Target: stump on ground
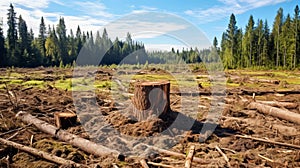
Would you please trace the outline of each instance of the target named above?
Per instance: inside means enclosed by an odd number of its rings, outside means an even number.
[[[135,108],[134,109],[134,114],[136,118],[140,121],[145,120],[152,117],[159,117],[166,114],[170,109],[170,82],[168,81],[151,82],[147,81],[148,82],[139,82],[134,85],[134,95],[132,99],[133,104]]]
[[[73,113],[67,112],[55,112],[54,115],[55,122],[57,127],[59,128],[66,129],[70,127],[75,126],[77,122],[77,115]]]

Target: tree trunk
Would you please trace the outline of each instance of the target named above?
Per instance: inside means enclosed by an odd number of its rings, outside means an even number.
[[[247,106],[252,109],[257,109],[259,112],[276,117],[292,122],[299,124],[300,124],[300,114],[292,112],[288,111],[290,110],[285,110],[270,106],[255,102],[252,102]]]
[[[75,113],[65,112],[55,112],[54,115],[55,122],[57,127],[59,128],[66,129],[70,127],[75,126],[77,122],[77,115]]]
[[[34,155],[45,159],[49,161],[51,161],[58,164],[65,165],[72,165],[76,167],[83,167],[83,165],[74,162],[74,161],[63,159],[65,158],[58,157],[56,156],[37,149],[20,144],[7,140],[0,138],[0,140],[1,144],[8,145],[21,150],[29,153]]]
[[[20,111],[16,116],[16,117],[24,122],[29,123],[34,125],[40,130],[53,136],[54,136],[60,140],[67,142],[72,145],[77,147],[86,152],[99,156],[112,155],[116,157],[117,158],[122,159],[125,157],[124,156],[120,154],[121,153],[117,151],[95,143],[88,140],[80,137],[58,128],[50,124],[35,117],[28,113]]]
[[[134,113],[136,118],[140,121],[145,120],[151,117],[157,117],[157,118],[167,113],[170,109],[170,82],[166,81],[161,81],[157,82],[139,82],[135,84],[134,91],[134,95],[132,99],[133,104],[135,108],[134,109]]]

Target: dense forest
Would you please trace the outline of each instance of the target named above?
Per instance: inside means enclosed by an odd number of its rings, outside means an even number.
[[[294,15],[287,14],[285,17],[282,8],[279,9],[273,23],[271,32],[267,20],[264,21],[259,18],[255,24],[252,14],[249,18],[249,20],[244,30],[236,26],[237,21],[234,14],[231,15],[227,30],[223,33],[219,53],[222,59],[225,68],[233,68],[256,67],[258,66],[270,68],[282,68],[290,69],[295,68],[300,65],[300,50],[299,43],[300,45],[299,34],[300,30],[299,11],[298,4],[294,10]]]
[[[245,29],[237,27],[237,22],[234,14],[231,14],[227,30],[223,34],[219,45],[216,36],[213,40],[212,47],[208,49],[202,49],[194,48],[178,50],[173,50],[168,52],[162,51],[146,52],[143,43],[133,41],[129,32],[125,41],[121,41],[117,37],[113,42],[108,36],[106,29],[101,34],[98,30],[95,35],[91,32],[82,32],[79,25],[74,35],[72,28],[68,33],[63,16],[60,18],[57,25],[47,26],[43,17],[41,17],[38,36],[34,36],[32,29],[28,29],[26,22],[21,15],[17,18],[16,13],[12,4],[10,4],[7,15],[7,22],[8,28],[6,37],[4,37],[3,23],[0,23],[0,66],[5,67],[9,66],[24,67],[51,66],[59,66],[72,65],[83,48],[94,56],[103,54],[103,58],[100,64],[106,65],[123,63],[171,63],[183,61],[188,63],[211,62],[222,61],[226,69],[233,68],[249,68],[256,67],[293,69],[299,67],[300,63],[300,42],[299,34],[300,30],[299,11],[298,4],[295,8],[293,16],[289,14],[284,16],[282,7],[279,9],[273,23],[271,31],[267,20],[258,19],[255,23],[253,16],[251,15]],[[89,60],[88,55],[86,60]]]
[[[8,66],[25,67],[50,66],[59,66],[72,65],[76,59],[82,48],[84,48],[85,53],[89,53],[87,60],[94,56],[104,53],[101,63],[106,65],[117,64],[130,53],[134,53],[135,51],[139,51],[139,55],[144,57],[147,56],[143,44],[133,41],[130,34],[128,32],[125,43],[117,38],[113,41],[108,37],[107,29],[104,29],[101,36],[99,31],[96,32],[96,38],[93,37],[93,32],[82,32],[79,25],[74,35],[72,28],[68,34],[63,16],[59,19],[59,23],[55,26],[49,25],[47,29],[43,16],[41,19],[39,29],[39,33],[37,37],[34,36],[32,29],[28,30],[26,22],[21,15],[17,18],[12,4],[11,3],[7,14],[8,22],[7,20],[8,29],[6,38],[4,37],[3,28],[3,22],[0,26],[0,66],[4,67]],[[146,57],[141,60],[135,60],[141,63],[145,63]]]

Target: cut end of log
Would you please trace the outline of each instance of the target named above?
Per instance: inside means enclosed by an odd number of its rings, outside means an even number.
[[[77,115],[73,113],[67,112],[55,112],[54,115],[55,122],[57,127],[59,128],[66,129],[70,127],[75,126],[77,122]]]
[[[136,118],[140,121],[146,120],[153,117],[158,118],[161,116],[165,115],[170,109],[170,82],[168,81],[157,81],[153,82],[147,81],[143,81],[145,82],[139,82],[135,83],[134,88],[134,95],[132,99],[132,102],[135,108],[134,109],[134,114]]]

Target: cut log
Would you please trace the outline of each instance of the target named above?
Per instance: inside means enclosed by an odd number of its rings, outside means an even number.
[[[70,127],[75,126],[77,122],[77,115],[75,113],[65,112],[55,112],[54,115],[55,122],[57,127],[59,128],[66,129]]]
[[[274,117],[278,117],[278,118],[282,119],[299,124],[300,124],[300,114],[292,112],[288,111],[290,110],[281,109],[267,105],[261,104],[262,103],[252,102],[247,106],[251,109],[256,109],[260,112],[265,114],[270,115]]]
[[[29,153],[34,155],[45,159],[52,162],[62,165],[72,165],[76,167],[84,167],[84,165],[79,164],[74,162],[74,161],[63,159],[65,158],[58,157],[56,156],[37,149],[20,144],[16,143],[12,141],[7,140],[0,138],[0,140],[1,144],[8,145],[18,149]]]
[[[157,118],[167,113],[170,109],[170,82],[168,81],[161,81],[157,82],[139,82],[135,84],[134,89],[134,95],[132,99],[133,105],[135,106],[134,110],[134,114],[136,118],[140,121],[145,120],[152,117],[156,117]]]
[[[93,154],[97,156],[104,156],[111,155],[121,160],[125,159],[124,158],[124,155],[123,155],[119,152],[116,150],[110,149],[106,147],[99,144],[97,144],[86,139],[80,137],[76,135],[70,133],[64,130],[58,128],[50,124],[35,117],[28,113],[21,111],[15,116],[19,119],[26,123],[29,123],[35,125],[38,129],[55,137],[72,145],[77,147],[86,152]]]

